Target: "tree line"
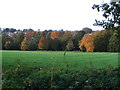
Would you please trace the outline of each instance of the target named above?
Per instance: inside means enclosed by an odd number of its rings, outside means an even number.
[[[65,31],[61,30],[57,31],[48,30],[42,31],[35,31],[31,29],[22,30],[18,30],[14,29],[12,30],[8,28],[7,29],[5,28],[2,32],[2,49],[5,50],[51,50],[58,51],[63,50],[61,51],[67,50],[71,51],[73,50],[77,50],[91,52],[108,52],[108,51],[112,52],[116,52],[120,51],[119,45],[120,45],[119,41],[118,40],[120,33],[120,27],[119,30],[113,30],[115,31],[109,30],[96,31],[92,31],[92,29],[88,28],[84,28],[80,31]],[[17,33],[14,33],[16,32],[17,30]],[[14,30],[14,32],[12,31]]]

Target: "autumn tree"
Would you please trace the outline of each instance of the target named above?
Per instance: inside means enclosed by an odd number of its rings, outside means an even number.
[[[83,50],[83,45],[85,47],[87,52],[93,52],[94,50],[94,42],[92,41],[94,41],[92,33],[90,34],[85,34],[83,38],[79,41],[79,46],[80,50]]]
[[[28,42],[26,37],[25,37],[21,44],[21,50],[27,50],[28,49],[27,46],[27,42]]]
[[[110,36],[110,31],[108,30],[104,30],[100,31],[97,31],[90,34],[85,34],[81,41],[79,41],[79,47],[82,51],[83,45],[86,49],[86,51],[91,52],[95,51],[96,52],[104,52],[108,51],[108,47],[109,41],[111,34]]]
[[[52,32],[51,33],[51,39],[53,39],[57,38],[58,39],[62,37],[64,33],[64,31],[54,31]]]
[[[81,51],[86,52],[86,47],[83,45],[80,47]]]
[[[27,32],[26,35],[25,34],[27,41],[28,39],[27,45],[27,49],[30,50],[37,50],[38,48],[38,44],[40,36],[41,37],[39,32]]]
[[[38,44],[38,49],[43,49],[44,47],[44,43],[45,37],[41,37]]]
[[[28,41],[32,39],[33,39],[34,33],[36,32],[26,32],[25,36]]]
[[[41,32],[40,36],[42,37],[46,37],[48,35],[48,31],[46,30],[42,32]]]
[[[38,44],[38,49],[46,50],[50,50],[51,48],[51,39],[50,38],[42,37],[41,37]]]
[[[5,47],[7,50],[11,49],[11,42],[10,41],[6,41],[5,46]]]
[[[12,37],[9,36],[9,35],[6,34],[2,34],[2,49],[4,50],[4,49],[6,49],[6,45],[8,45],[9,44],[12,50],[13,47],[12,46],[13,45],[13,40]],[[5,45],[5,44],[7,44]],[[9,42],[9,43],[8,43]],[[10,49],[10,48],[9,48]]]

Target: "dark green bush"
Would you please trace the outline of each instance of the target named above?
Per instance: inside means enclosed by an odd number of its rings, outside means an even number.
[[[120,80],[119,78],[120,74],[119,72],[120,68],[109,68],[93,69],[87,69],[83,71],[69,71],[66,73],[67,72],[54,71],[50,70],[52,71],[43,70],[43,69],[32,68],[26,69],[28,68],[19,67],[21,68],[13,69],[8,71],[3,74],[3,89],[6,88],[21,88],[32,89],[37,88],[41,89],[50,88],[56,88],[77,89],[75,88],[84,89],[97,89],[95,88],[104,89],[109,89],[118,90],[120,87],[119,83],[118,83]]]

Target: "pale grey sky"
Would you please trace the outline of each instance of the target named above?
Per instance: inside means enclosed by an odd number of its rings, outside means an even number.
[[[48,29],[58,30],[62,29],[67,30],[80,30],[85,27],[88,27],[93,29],[94,30],[99,30],[103,28],[99,27],[93,26],[93,24],[95,21],[95,19],[100,20],[105,18],[102,17],[102,13],[96,11],[91,8],[93,4],[100,4],[104,2],[109,2],[109,0],[0,0],[0,27],[5,28],[5,27],[12,28],[20,29],[27,28],[32,28],[36,30],[39,29],[43,30]]]

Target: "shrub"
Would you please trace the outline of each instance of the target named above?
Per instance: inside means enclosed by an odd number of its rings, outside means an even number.
[[[117,90],[120,86],[118,85],[118,81],[120,81],[119,77],[120,73],[118,72],[120,69],[120,68],[111,68],[91,69],[87,69],[84,71],[70,71],[66,73],[66,72],[55,71],[51,71],[34,68],[29,68],[17,67],[14,69],[10,70],[7,72],[3,74],[3,89],[6,88],[28,88],[26,89],[37,88],[41,89],[48,88],[71,88],[88,89],[93,89],[97,88],[102,89],[110,89]]]

